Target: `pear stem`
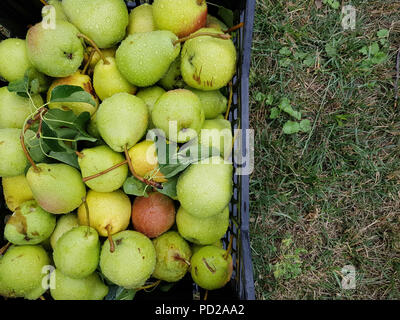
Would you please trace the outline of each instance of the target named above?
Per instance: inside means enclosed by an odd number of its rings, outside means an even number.
[[[244,22],[242,22],[222,32],[226,33],[230,33],[236,31],[238,29],[239,29],[244,26]]]
[[[111,226],[109,223],[106,227],[108,240],[110,244],[110,251],[112,254],[115,250],[114,242],[112,238],[111,231]]]
[[[39,299],[45,301],[46,299],[42,296],[40,296]]]
[[[84,159],[84,154],[78,151],[75,151],[75,153],[78,157],[82,159],[83,157]]]
[[[184,263],[188,265],[189,268],[191,266],[190,262],[186,259],[180,256],[178,255],[180,254],[176,254],[174,257],[175,260],[179,260],[184,262]]]
[[[3,255],[7,250],[10,246],[11,244],[9,241],[6,245],[1,248],[0,249],[0,255]]]
[[[130,171],[135,178],[144,183],[155,188],[159,189],[163,189],[163,187],[161,184],[151,180],[148,180],[138,175],[134,170],[126,145],[124,147],[124,151],[125,155]]]
[[[230,253],[231,253],[233,242],[233,233],[230,238],[230,241],[227,249],[226,250],[225,254],[224,255],[224,259],[227,260]]]
[[[230,81],[229,84],[229,96],[227,110],[225,116],[225,120],[227,120],[228,119],[231,106],[233,99],[233,92],[232,81]]]
[[[85,75],[89,65],[90,65],[92,59],[94,55],[94,54],[96,51],[97,50],[93,49],[90,54],[88,58],[88,60],[85,65],[81,73],[81,74]]]
[[[94,41],[85,35],[80,33],[77,34],[78,37],[83,39],[90,43],[95,50],[97,51],[100,56],[100,57],[103,61],[105,65],[109,64],[109,62],[108,62],[103,54]]]
[[[84,197],[83,196],[82,201],[85,207],[86,217],[88,226],[87,230],[86,237],[89,235],[90,229],[90,222],[89,207],[86,200],[86,197]]]
[[[208,297],[208,290],[206,290],[205,293],[203,300],[206,301]]]
[[[194,38],[202,36],[209,36],[226,40],[230,39],[232,37],[228,34],[224,34],[208,32],[198,32],[200,33],[189,34],[191,35],[181,38],[178,39],[174,41],[173,42],[174,47],[176,44],[181,43]]]
[[[41,3],[45,6],[49,5],[48,4],[45,0],[40,0]]]
[[[149,285],[145,286],[143,286],[137,289],[137,291],[142,290],[148,289],[153,287],[158,286],[158,285],[161,281],[162,280],[157,280],[157,281]]]
[[[128,160],[126,160],[113,166],[105,170],[93,175],[86,177],[83,178],[83,182],[85,182],[98,177],[107,173],[123,165],[128,163]]]
[[[203,4],[204,0],[197,0],[197,4],[200,6]]]

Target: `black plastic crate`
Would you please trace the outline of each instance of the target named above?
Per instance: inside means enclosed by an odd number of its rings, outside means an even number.
[[[230,206],[230,225],[227,233],[223,239],[225,249],[233,235],[232,255],[233,261],[233,272],[231,280],[223,289],[209,291],[207,300],[228,299],[255,300],[255,295],[249,231],[249,175],[238,175],[234,174],[233,178],[234,190]],[[233,130],[240,129],[244,131],[249,128],[249,75],[252,37],[255,4],[255,0],[242,0],[238,1],[222,0],[213,0],[208,6],[208,13],[220,18],[218,14],[218,5],[233,11],[233,26],[243,22],[244,26],[234,33],[233,40],[237,49],[238,56],[237,71],[232,81],[233,86],[233,99],[229,115]],[[40,21],[42,4],[39,0],[0,0],[0,39],[11,37],[25,38],[27,30],[30,26]],[[152,293],[139,292],[134,299],[175,300],[190,300],[194,298],[203,299],[205,291],[192,282],[189,274],[169,291],[165,293],[155,289]],[[239,144],[242,154],[249,153],[252,145],[244,134],[237,137],[233,152],[234,154]],[[5,206],[1,185],[0,188],[0,232],[3,233],[5,215],[12,214]],[[145,2],[152,3],[153,1],[138,1],[125,1],[129,10]],[[241,166],[234,162],[235,171]],[[4,245],[6,241],[1,237],[0,244]],[[1,86],[6,84],[0,82]]]

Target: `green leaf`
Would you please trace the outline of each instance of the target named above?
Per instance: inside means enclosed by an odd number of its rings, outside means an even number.
[[[159,287],[162,292],[167,292],[177,283],[173,282],[171,282],[167,283],[169,282],[166,283],[159,286]]]
[[[282,111],[278,108],[276,107],[273,107],[272,109],[271,107],[270,114],[269,118],[271,119],[275,119],[278,118],[281,112]]]
[[[105,296],[105,300],[133,300],[136,293],[136,289],[126,289],[126,288],[114,285],[110,285],[112,286],[109,286],[109,291],[106,297]]]
[[[293,61],[289,58],[283,58],[285,59],[280,59],[279,61],[279,65],[283,67],[288,67],[292,62]]]
[[[27,93],[29,88],[28,79],[29,78],[25,77],[24,78],[10,82],[7,87],[10,92],[14,92],[20,96],[27,98],[30,96]]]
[[[289,48],[287,47],[283,47],[279,50],[279,54],[287,56],[290,56],[291,54],[291,52]]]
[[[301,118],[301,112],[295,111],[292,107],[288,98],[284,97],[285,98],[282,98],[280,103],[278,107],[283,111],[287,113],[298,120],[302,119]]]
[[[371,62],[374,64],[380,64],[386,61],[388,56],[387,55],[386,53],[380,51],[371,58]]]
[[[373,42],[369,48],[369,51],[370,55],[375,55],[379,53],[380,51],[379,44],[376,42],[374,42],[374,44]]]
[[[234,16],[233,11],[223,7],[219,7],[218,11],[218,15],[227,26],[229,28],[231,28],[233,25]]]
[[[382,29],[377,32],[377,36],[380,38],[387,38],[389,35],[389,30],[387,29]]]
[[[359,51],[361,53],[367,56],[368,56],[368,47],[367,46],[363,46]]]
[[[297,60],[302,60],[309,54],[304,52],[298,51],[294,53],[294,58]]]
[[[286,122],[283,127],[283,133],[286,134],[291,134],[298,133],[300,130],[300,124],[298,122],[290,121],[290,120]]]
[[[303,64],[309,67],[313,66],[314,64],[315,66],[315,58],[316,60],[315,56],[314,56],[310,54],[311,55],[307,55],[305,59],[303,60]]]
[[[173,199],[175,199],[177,198],[176,185],[178,180],[178,176],[177,175],[173,177],[169,179],[167,179],[169,180],[161,185],[163,185],[163,189],[157,189],[157,191]]]
[[[327,54],[329,57],[333,57],[337,55],[337,53],[336,48],[334,43],[327,43],[325,46],[325,50]]]
[[[132,176],[129,176],[125,181],[123,185],[123,189],[126,194],[129,194],[137,196],[145,196],[147,197],[148,195],[146,191],[147,187],[147,185],[139,180]]]
[[[259,102],[263,101],[265,97],[265,96],[266,95],[261,92],[257,92],[255,96],[255,100]]]
[[[81,102],[88,103],[96,107],[96,103],[93,98],[91,94],[85,91],[82,87],[78,86],[64,85],[59,85],[54,88],[51,92],[50,102]]]
[[[77,155],[74,153],[62,152],[58,152],[50,151],[49,156],[61,162],[65,163],[78,169],[80,169],[77,158]]]
[[[268,93],[267,98],[265,102],[267,105],[272,105],[274,98],[272,94],[269,94]]]
[[[304,119],[302,120],[301,120],[299,125],[300,131],[304,132],[308,132],[311,131],[311,123],[309,119]]]

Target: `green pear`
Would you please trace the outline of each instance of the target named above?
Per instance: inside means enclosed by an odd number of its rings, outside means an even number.
[[[0,42],[0,76],[6,80],[10,82],[24,78],[25,71],[29,68],[33,66],[27,56],[26,45],[25,40],[21,39],[13,38],[9,38]]]
[[[233,139],[232,134],[231,124],[228,120],[222,119],[213,119],[211,120],[205,120],[202,128],[199,135],[199,143],[207,147],[213,147],[219,150],[221,157],[225,159],[230,156],[232,148]]]
[[[171,32],[163,30],[159,30],[150,32],[136,33],[129,35],[126,39],[122,41],[116,52],[116,61],[118,68],[123,76],[131,83],[136,86],[143,87],[151,86],[161,79],[168,69],[170,65],[176,58],[179,54],[180,50],[180,43],[173,43],[179,39]]]
[[[182,143],[191,140],[197,136],[204,122],[204,112],[201,106],[200,99],[195,94],[188,90],[184,89],[177,89],[166,92],[158,99],[152,111],[152,121],[155,127],[163,130],[167,138],[173,141]]]
[[[83,178],[97,174],[118,164],[126,160],[123,155],[114,151],[107,146],[103,145],[95,147],[81,150],[82,157],[77,159],[81,170]],[[111,192],[120,188],[125,181],[128,175],[128,166],[125,164],[95,178],[85,182],[90,189],[100,192]]]
[[[231,255],[226,253],[226,251],[215,246],[205,246],[194,253],[191,259],[191,274],[194,282],[204,289],[209,290],[213,290],[221,288],[230,280],[233,268]]]
[[[214,16],[213,16],[209,14],[207,15],[206,24],[205,28],[213,28],[222,31],[228,30],[228,28],[224,23]]]
[[[125,146],[128,149],[137,143],[145,134],[148,126],[149,114],[146,104],[138,97],[125,93],[118,93],[104,100],[100,105],[96,115],[97,127],[101,136],[110,148],[117,152],[123,152]]]
[[[41,21],[28,30],[26,38],[27,51],[30,61],[37,70],[51,77],[65,77],[71,75],[77,71],[82,62],[84,50],[81,39],[77,36],[79,32],[77,28],[69,22],[62,20],[55,20],[55,28],[44,27]]]
[[[110,48],[122,40],[125,36],[129,20],[128,10],[124,1],[122,0],[63,0],[62,3],[63,9],[69,20],[84,34],[93,40],[99,48]]]
[[[215,119],[213,120],[221,119],[225,119],[224,115],[222,114],[218,114],[215,118],[211,119],[211,120]]]
[[[10,92],[7,87],[1,87],[0,90],[0,128],[17,128],[21,129],[24,125],[26,120],[35,110],[43,105],[43,100],[40,95],[36,94],[31,96],[32,100],[28,98],[22,97],[18,95],[14,92]]]
[[[180,70],[180,56],[178,56],[171,64],[169,68],[162,78],[160,79],[159,83],[163,88],[167,90],[171,90],[185,87],[185,83],[182,78]]]
[[[63,10],[62,5],[62,0],[50,0],[46,2],[50,5],[54,7],[55,13],[55,18],[61,20],[65,20],[67,21],[68,19]]]
[[[65,233],[74,228],[79,226],[78,216],[74,213],[69,213],[67,214],[61,215],[59,219],[57,221],[56,226],[50,238],[50,244],[53,251],[59,238]]]
[[[111,192],[97,192],[89,189],[86,199],[86,204],[81,205],[78,210],[78,217],[80,225],[89,225],[96,229],[100,236],[106,236],[114,234],[126,229],[128,227],[131,217],[131,203],[129,198],[122,190],[118,190]],[[85,211],[87,206],[89,212]],[[86,219],[89,215],[89,221]]]
[[[85,185],[82,180],[82,176],[78,170],[66,164],[60,163],[49,164],[41,163],[37,165],[38,171],[34,167],[30,167],[26,175],[29,187],[32,191],[34,198],[43,209],[49,212],[56,214],[67,213],[72,211],[78,207],[82,202],[86,194],[86,190]]]
[[[176,0],[172,1],[168,0],[155,0],[153,3],[153,16],[156,27],[161,30],[169,30],[175,33],[179,37],[183,37],[188,35],[205,26],[207,15],[207,5],[205,0]]]
[[[236,51],[234,43],[231,39],[222,39],[207,35],[196,37],[185,42],[182,49],[181,56],[181,73],[184,80],[190,87],[206,91],[211,90],[216,90],[226,86],[233,76],[236,71]],[[223,34],[223,32],[210,28],[202,28],[194,34],[206,32],[217,34]]]
[[[96,116],[97,112],[91,116],[91,117],[86,129],[87,129],[87,131],[91,136],[97,138],[95,139],[101,140],[101,137],[97,127],[97,118]]]
[[[106,65],[102,59],[96,65],[94,69],[93,78],[93,85],[96,93],[101,100],[108,98],[117,93],[124,92],[131,94],[133,94],[136,92],[137,88],[128,82],[121,74],[116,65],[115,58],[111,57],[106,57],[107,64]]]
[[[86,47],[84,57],[84,64],[86,65],[92,53],[93,50],[94,52],[89,63],[89,69],[93,69],[91,70],[92,72],[96,65],[102,58],[97,50],[92,47]],[[115,46],[110,48],[100,50],[101,54],[106,58],[111,57],[115,57],[116,49],[117,49]]]
[[[23,150],[20,142],[20,138],[21,130],[16,128],[4,128],[0,130],[0,177],[10,177],[20,175],[24,173],[24,171],[28,164],[28,161]]]
[[[204,245],[194,244],[193,243],[191,247],[192,253],[192,255],[198,251],[202,248],[204,247]],[[223,244],[222,240],[219,240],[217,241],[212,244],[210,244],[219,248],[223,249]]]
[[[156,252],[157,258],[156,266],[152,276],[159,279],[169,282],[174,282],[178,281],[184,277],[189,268],[190,263],[191,251],[189,244],[180,236],[178,232],[173,231],[169,231],[154,239],[153,242]]]
[[[73,74],[69,76],[63,78],[59,78],[53,81],[47,92],[47,101],[50,102],[51,98],[52,90],[56,87],[62,85],[68,85],[79,86],[92,96],[95,103],[95,106],[89,103],[83,102],[53,102],[48,105],[50,109],[56,108],[63,110],[71,110],[77,115],[85,111],[90,113],[91,115],[95,113],[97,109],[99,101],[93,89],[91,78],[87,75],[83,74],[78,70]]]
[[[144,32],[148,32],[156,30],[153,19],[152,5],[145,3],[141,5],[132,9],[129,15],[129,24],[127,30],[128,35],[135,33]]]
[[[138,97],[142,99],[146,104],[148,108],[149,114],[149,129],[155,128],[154,127],[151,117],[151,113],[156,102],[160,96],[166,92],[164,89],[158,86],[151,86],[153,87],[149,87],[141,89],[136,95]]]
[[[227,98],[218,90],[205,91],[187,87],[184,88],[191,91],[196,94],[199,98],[203,109],[205,114],[205,119],[213,119],[222,113],[225,113],[227,108]]]
[[[103,300],[108,293],[109,289],[103,282],[100,278],[97,272],[95,272],[84,278],[76,279],[69,277],[65,275],[59,270],[55,268],[54,275],[55,287],[51,287],[50,290],[51,295],[54,300]]]
[[[45,250],[39,245],[26,245],[18,246],[12,245],[0,259],[0,294],[6,297],[22,297],[33,300],[37,299],[47,290],[46,286],[42,286],[45,275],[44,271],[44,267],[50,265],[50,260]]]
[[[56,216],[40,208],[35,200],[28,200],[20,205],[13,213],[6,223],[4,230],[4,237],[10,242],[17,245],[35,245],[40,243],[50,237],[56,225]]]
[[[190,214],[182,207],[180,207],[176,216],[176,222],[180,235],[187,240],[193,243],[203,245],[210,245],[222,238],[227,231],[229,224],[229,208],[227,207],[220,213],[217,214],[210,217],[199,218]]]
[[[2,180],[3,193],[6,204],[9,210],[14,211],[21,204],[26,201],[33,199],[33,195],[28,183],[24,174],[12,177],[3,177]]]
[[[192,164],[179,176],[176,188],[177,190],[177,196],[183,208],[191,214],[199,218],[206,218],[221,213],[223,209],[227,206],[232,196],[233,188],[232,175],[233,169],[232,164],[225,161],[219,156],[204,159],[196,163]]]
[[[110,245],[109,241],[104,242],[101,252],[100,259],[100,266],[102,274],[110,281],[119,286],[127,288],[139,288],[151,277],[156,265],[156,251],[151,240],[140,232],[130,230],[126,230],[111,236],[115,246],[114,252],[110,252]]]
[[[87,226],[80,226],[71,229],[62,235],[56,243],[53,253],[53,257],[55,265],[62,273],[69,277],[76,279],[85,278],[95,271],[99,263],[100,245],[99,236],[95,229]]]

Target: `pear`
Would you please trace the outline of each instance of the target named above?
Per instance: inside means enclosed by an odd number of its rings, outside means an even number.
[[[108,293],[109,289],[103,282],[100,278],[98,274],[95,272],[84,278],[76,279],[69,277],[65,275],[57,269],[54,270],[55,287],[50,289],[51,296],[55,300],[103,300]]]
[[[156,266],[156,251],[151,240],[140,232],[130,230],[126,230],[113,235],[112,239],[115,244],[115,251],[110,253],[110,241],[104,242],[101,252],[100,259],[100,266],[102,274],[110,281],[117,285],[128,289],[141,287],[151,276]]]
[[[28,30],[26,38],[27,51],[30,61],[37,70],[51,77],[66,77],[75,73],[78,69],[82,62],[84,49],[81,41],[77,36],[79,32],[77,28],[69,22],[62,20],[56,20],[56,24],[55,28],[43,27],[41,21]]]
[[[133,9],[132,9],[129,15],[129,24],[127,30],[128,35],[135,33],[144,32],[148,32],[156,30],[153,19],[152,5],[145,3]]]
[[[74,228],[79,226],[78,216],[74,213],[67,213],[69,214],[61,215],[60,217],[57,221],[56,226],[50,238],[50,244],[53,251],[59,238],[65,233]]]
[[[150,179],[157,182],[166,182],[167,180],[161,172],[159,168],[156,146],[154,142],[149,140],[145,140],[136,144],[128,151],[132,166],[136,174],[143,178]]]
[[[26,45],[25,40],[21,39],[13,38],[8,38],[0,42],[0,76],[6,80],[10,82],[21,79],[23,78],[26,70],[33,66],[28,58],[26,50]]]
[[[78,279],[87,277],[95,271],[99,263],[100,243],[98,234],[95,229],[87,226],[80,226],[71,229],[61,236],[56,243],[53,253],[53,257],[55,265],[62,273],[71,278]]]
[[[188,35],[205,26],[207,15],[207,5],[205,0],[176,0],[172,1],[166,0],[155,0],[153,3],[153,16],[156,27],[161,30],[169,30],[175,33],[179,37],[183,37]]]
[[[97,174],[118,164],[126,160],[121,154],[114,151],[107,146],[103,145],[95,147],[81,150],[82,158],[78,158],[78,162],[84,179],[87,177]],[[100,192],[111,192],[120,188],[125,181],[128,175],[128,168],[127,163],[112,170],[93,179],[84,182],[92,190]]]
[[[121,74],[118,69],[114,57],[107,57],[106,60],[109,64],[105,64],[103,60],[100,60],[96,65],[94,69],[93,78],[93,85],[96,93],[102,101],[110,97],[116,93],[125,92],[130,94],[134,94],[136,92],[137,88],[129,83]]]
[[[91,117],[86,129],[90,136],[97,138],[99,143],[103,142],[99,140],[101,140],[101,137],[97,127],[97,118],[96,116],[97,112],[91,116]]]
[[[180,70],[180,66],[181,62],[180,60],[180,56],[178,56],[171,64],[169,68],[162,78],[160,79],[159,83],[163,88],[167,90],[171,90],[179,88],[183,88],[185,87],[185,83],[182,78]]]
[[[227,85],[232,78],[236,70],[236,50],[232,39],[222,39],[206,35],[195,37],[185,42],[182,49],[181,56],[181,73],[184,80],[190,87],[206,91],[219,89]],[[194,34],[206,32],[218,34],[223,34],[223,32],[210,28],[202,28]]]
[[[193,243],[203,245],[211,245],[223,237],[227,231],[229,224],[229,209],[227,206],[221,213],[205,218],[199,218],[190,214],[182,207],[180,207],[176,216],[176,222],[179,232],[183,238]]]
[[[178,232],[173,231],[169,231],[154,239],[153,242],[156,252],[157,258],[156,266],[152,276],[158,279],[170,282],[176,282],[183,278],[188,270],[190,265],[191,249],[188,243],[180,236]]]
[[[12,245],[0,260],[0,294],[6,297],[23,297],[29,299],[36,300],[45,292],[47,288],[42,286],[42,282],[45,275],[43,272],[43,267],[50,265],[50,260],[45,250],[39,245],[30,246],[26,245],[18,246]]]
[[[89,69],[94,69],[97,63],[102,59],[99,52],[94,48],[92,47],[87,47],[85,51],[84,58],[84,64],[86,64],[87,63],[89,58],[92,53],[92,51],[94,51],[93,55],[89,63]],[[101,54],[106,58],[111,57],[115,57],[116,47],[110,47],[112,48],[102,49],[100,50]]]
[[[129,35],[126,39],[122,41],[116,53],[116,61],[118,68],[123,76],[131,83],[136,86],[143,87],[151,86],[161,79],[168,69],[170,65],[176,58],[179,54],[180,50],[180,43],[173,43],[179,39],[171,32],[164,30],[158,30],[150,32],[136,33]],[[136,60],[136,64],[131,62]]]
[[[192,252],[192,256],[194,254],[202,248],[204,247],[204,245],[194,244],[192,244],[191,248]],[[219,248],[223,249],[223,244],[222,240],[219,240],[217,241],[212,244],[210,244]]]
[[[205,146],[209,147],[213,147],[220,150],[220,154],[222,158],[227,158],[231,153],[233,141],[232,133],[231,124],[228,120],[222,119],[214,119],[210,120],[205,120],[202,128],[199,135],[199,143]]]
[[[214,16],[213,16],[209,14],[207,15],[206,24],[205,28],[213,28],[222,31],[227,30],[228,28],[224,23]]]
[[[200,99],[195,94],[188,90],[184,89],[177,89],[166,92],[158,99],[152,111],[152,121],[155,127],[161,129],[169,140],[181,143],[186,142],[196,137],[202,127],[204,120],[204,112],[201,106]]]
[[[4,229],[4,237],[10,242],[17,245],[37,245],[50,237],[56,225],[56,217],[52,214],[40,208],[35,200],[28,200],[20,205],[14,212],[7,222]]]
[[[20,138],[21,130],[16,128],[4,128],[0,130],[0,177],[10,177],[20,175],[24,173],[24,171],[28,164],[28,161],[23,150],[20,142]]]
[[[14,92],[10,92],[7,87],[1,87],[0,90],[0,128],[17,128],[21,129],[24,125],[25,121],[35,110],[43,105],[43,100],[40,95],[36,94],[31,96],[32,100],[28,98],[22,97],[18,95]]]
[[[2,178],[2,183],[4,198],[7,206],[9,210],[13,211],[24,202],[33,199],[33,195],[28,183],[24,174],[12,177],[6,177]]]
[[[99,48],[110,48],[122,40],[125,36],[129,20],[128,10],[124,1],[122,0],[63,0],[62,3],[63,9],[69,20],[84,34],[93,40]]]
[[[226,162],[220,157],[215,157],[207,158],[191,165],[179,176],[176,188],[178,200],[180,201],[182,207],[191,214],[199,218],[206,218],[220,213],[228,204],[232,196],[233,188],[232,176],[233,168],[231,163]]]
[[[97,192],[89,189],[86,199],[86,203],[81,205],[78,210],[78,217],[80,225],[86,225],[90,224],[102,236],[106,236],[111,235],[126,229],[129,224],[131,216],[131,203],[129,197],[120,190],[112,192]],[[86,204],[89,209],[89,214],[86,210]],[[89,216],[89,224],[87,218],[88,214]]]
[[[83,102],[57,102],[49,103],[49,108],[51,109],[55,108],[65,110],[72,110],[77,116],[81,113],[86,111],[90,113],[91,115],[95,113],[98,106],[98,99],[95,93],[91,82],[91,78],[87,75],[83,74],[78,70],[73,74],[67,77],[61,78],[54,80],[49,89],[47,93],[47,101],[49,102],[51,98],[51,94],[53,89],[58,86],[63,85],[70,85],[82,87],[83,89],[91,95],[96,104],[95,107],[91,104]]]
[[[72,211],[78,207],[82,202],[86,194],[86,190],[85,185],[82,180],[82,176],[78,170],[68,165],[61,163],[48,164],[44,163],[41,163],[37,165],[38,171],[34,167],[30,167],[26,175],[29,187],[32,191],[34,198],[43,209],[49,212],[56,214],[67,213]]]
[[[63,10],[62,5],[62,0],[50,0],[46,2],[50,5],[54,7],[55,13],[56,14],[55,18],[61,20],[65,20],[67,21],[68,19]]]
[[[154,126],[151,119],[151,113],[154,106],[156,102],[161,95],[166,92],[164,89],[158,86],[151,86],[153,87],[149,87],[141,89],[136,95],[138,97],[142,99],[146,104],[148,108],[149,112],[149,129],[155,128],[154,127]]]
[[[97,127],[102,138],[115,152],[123,152],[125,147],[128,149],[137,143],[145,134],[148,126],[149,113],[146,104],[138,97],[125,93],[118,93],[104,100],[100,105],[96,115]]]
[[[194,253],[191,259],[191,272],[192,278],[196,284],[205,289],[209,290],[213,290],[221,288],[230,280],[233,271],[232,258],[225,250],[212,246],[205,246]]]
[[[205,114],[205,119],[213,119],[222,113],[225,113],[227,109],[227,98],[218,90],[205,91],[192,88],[188,87],[184,87],[196,94],[199,98],[203,109]]]
[[[175,221],[175,207],[172,199],[158,192],[152,192],[146,197],[136,197],[132,207],[132,221],[134,229],[144,234],[150,238],[155,238],[167,231],[172,227]]]

